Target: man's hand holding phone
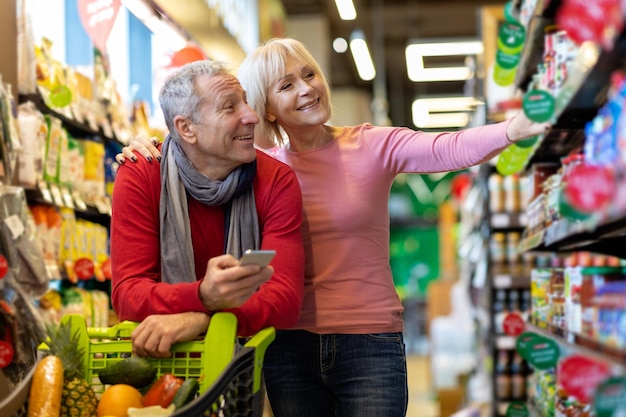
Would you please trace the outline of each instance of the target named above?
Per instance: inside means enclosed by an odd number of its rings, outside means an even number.
[[[276,253],[272,251],[247,251],[239,260],[228,254],[209,259],[204,278],[200,286],[199,294],[202,303],[207,310],[212,311],[239,307],[249,299],[259,288],[265,282],[270,279],[274,272],[273,267],[267,265]],[[237,268],[245,265],[258,265],[260,269],[250,268]]]
[[[250,250],[246,250],[240,259],[239,265],[241,266],[253,264],[262,267],[266,267],[276,254],[276,250],[252,250],[248,249]]]

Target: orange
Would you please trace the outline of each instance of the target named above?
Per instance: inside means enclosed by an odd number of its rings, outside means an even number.
[[[142,408],[142,394],[135,388],[126,384],[115,384],[106,389],[103,393],[100,399],[97,410],[97,416],[100,417],[110,416],[119,417],[128,417],[128,408],[133,407],[138,408]]]

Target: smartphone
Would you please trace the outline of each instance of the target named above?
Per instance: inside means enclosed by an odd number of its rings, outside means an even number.
[[[240,266],[254,264],[263,267],[267,266],[274,256],[275,256],[276,252],[275,250],[252,250],[248,249],[250,250],[246,250],[240,259]]]

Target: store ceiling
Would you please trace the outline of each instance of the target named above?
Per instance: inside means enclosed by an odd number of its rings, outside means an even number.
[[[385,82],[380,81],[376,86],[379,92],[381,84],[386,92],[389,105],[389,116],[393,124],[411,126],[411,103],[418,96],[445,95],[464,95],[464,82],[448,82],[414,83],[408,79],[405,62],[405,48],[410,40],[419,38],[425,41],[465,38],[480,39],[480,7],[487,5],[503,5],[505,0],[353,0],[357,11],[357,19],[353,21],[340,21],[334,0],[282,0],[287,16],[322,15],[329,19],[330,39],[340,36],[348,39],[352,31],[357,28],[363,30],[372,50],[375,32],[379,34],[381,49],[385,64],[382,70],[376,61],[377,73],[385,72]],[[373,92],[375,83],[360,80],[350,54],[337,54],[333,52],[329,80],[332,87],[354,87]],[[200,29],[208,23],[199,18],[199,14],[193,11],[192,5],[202,3],[202,0],[171,1],[153,0],[164,9],[177,16],[176,20],[179,25],[186,28],[194,27],[196,37],[201,36]],[[425,67],[463,64],[463,57],[445,58],[433,58],[425,61]]]

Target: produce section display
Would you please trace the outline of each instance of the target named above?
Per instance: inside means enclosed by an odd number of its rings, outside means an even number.
[[[204,339],[180,343],[172,346],[172,356],[168,358],[140,358],[132,355],[130,335],[137,323],[123,322],[111,328],[88,328],[80,315],[65,315],[59,325],[48,325],[45,340],[39,347],[39,357],[30,376],[16,384],[15,390],[24,390],[29,394],[8,403],[0,402],[0,414],[10,416],[85,416],[110,417],[197,416],[211,415],[260,417],[263,411],[263,392],[261,388],[262,365],[265,351],[274,338],[274,328],[263,329],[241,346],[237,342],[235,316],[229,313],[216,313],[212,318]]]

